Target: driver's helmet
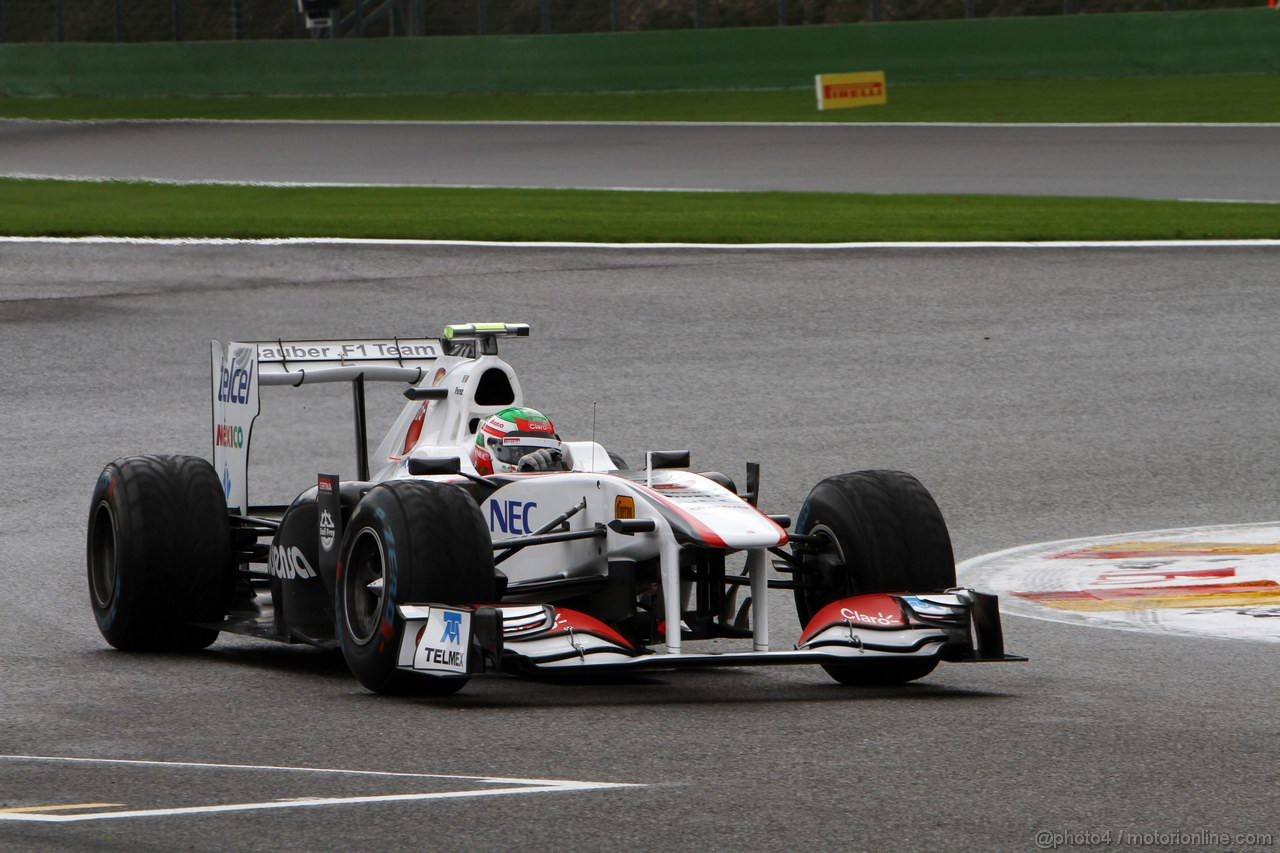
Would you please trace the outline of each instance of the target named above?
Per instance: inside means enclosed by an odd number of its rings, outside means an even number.
[[[518,471],[520,459],[530,453],[543,449],[549,450],[558,464],[562,456],[562,444],[550,420],[536,409],[512,406],[491,416],[480,425],[471,455],[473,465],[480,474],[509,473]]]

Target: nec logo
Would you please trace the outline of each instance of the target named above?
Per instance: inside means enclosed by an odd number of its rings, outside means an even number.
[[[248,404],[252,381],[253,363],[249,364],[247,368],[239,366],[234,363],[231,368],[222,367],[217,396],[218,402],[241,404]]]
[[[495,500],[490,502],[489,509],[489,526],[492,531],[520,535],[532,533],[528,516],[530,511],[538,505],[533,501],[526,502],[510,500],[506,501],[499,501]]]

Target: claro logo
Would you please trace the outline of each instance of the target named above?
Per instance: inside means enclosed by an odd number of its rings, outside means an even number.
[[[279,546],[272,546],[269,553],[268,574],[276,578],[292,580],[300,578],[307,579],[316,577],[316,573],[310,565],[300,549],[296,545],[286,548]]]
[[[901,623],[901,617],[890,614],[879,613],[872,616],[844,606],[840,612],[842,617],[849,622],[887,626]]]

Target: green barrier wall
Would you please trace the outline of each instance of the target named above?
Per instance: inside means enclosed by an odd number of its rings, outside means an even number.
[[[1010,78],[1044,78],[1280,71],[1280,12],[1262,8],[1205,12],[1090,15],[827,26],[544,36],[199,43],[0,45],[0,96],[161,96],[610,91],[796,87],[810,84],[815,73],[884,68],[892,82]]]

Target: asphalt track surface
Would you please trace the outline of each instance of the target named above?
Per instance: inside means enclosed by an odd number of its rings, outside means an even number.
[[[505,347],[529,397],[568,435],[595,435],[621,453],[689,446],[697,467],[738,473],[745,459],[764,463],[764,506],[794,514],[810,485],[831,472],[880,467],[911,469],[933,490],[948,518],[960,559],[1033,541],[1180,526],[1273,520],[1280,515],[1280,350],[1275,345],[1280,249],[1265,248],[853,250],[828,252],[390,247],[0,245],[0,349],[6,404],[0,407],[0,555],[7,586],[0,603],[0,754],[630,783],[643,786],[38,824],[0,821],[3,849],[173,850],[464,849],[1033,850],[1039,833],[1115,833],[1112,849],[1270,849],[1243,843],[1196,844],[1194,834],[1279,833],[1276,645],[1146,635],[1009,617],[1006,642],[1030,663],[945,666],[918,685],[850,691],[810,667],[666,673],[636,679],[566,683],[479,679],[447,702],[377,697],[363,691],[331,655],[231,638],[195,656],[135,656],[106,649],[89,615],[82,536],[91,487],[103,463],[122,454],[207,451],[208,339],[435,333],[446,322],[501,318],[532,323],[534,335]],[[92,765],[0,759],[0,807],[112,802],[138,810],[325,796],[379,796],[473,790],[493,782],[163,765]],[[324,387],[267,390],[255,441],[255,501],[284,497],[308,484],[318,467],[350,473],[349,396]],[[797,630],[784,592],[770,612],[780,641]],[[1161,845],[1140,833],[1187,833]],[[394,388],[370,401],[393,408]]]
[[[189,181],[327,182],[368,184],[829,191],[884,193],[970,193],[1280,201],[1280,126],[985,126],[623,125],[613,124],[104,122],[86,123],[0,121],[0,170],[2,174]]]

